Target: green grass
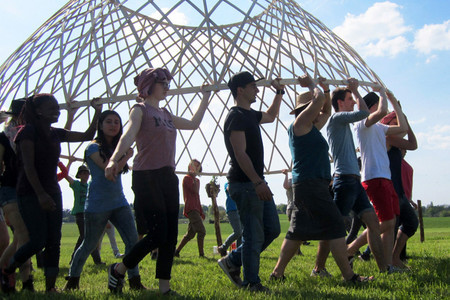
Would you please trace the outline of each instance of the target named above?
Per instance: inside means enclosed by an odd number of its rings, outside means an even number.
[[[384,299],[450,299],[449,287],[450,243],[450,218],[425,218],[425,242],[421,244],[418,232],[408,243],[409,265],[412,271],[408,273],[385,275],[379,275],[374,259],[369,262],[355,261],[355,272],[366,275],[376,275],[376,281],[362,285],[351,285],[343,282],[336,264],[331,257],[327,262],[327,268],[334,276],[330,279],[310,278],[310,272],[314,265],[317,241],[312,241],[310,246],[302,246],[303,256],[295,256],[286,270],[287,281],[280,283],[269,283],[268,277],[277,261],[281,244],[288,227],[288,222],[285,215],[280,215],[282,233],[261,256],[260,274],[263,284],[268,286],[272,291],[270,295],[258,294],[235,288],[224,274],[216,262],[219,257],[211,252],[215,243],[214,226],[205,223],[207,234],[205,242],[206,258],[199,258],[195,239],[188,243],[181,253],[181,257],[175,259],[172,274],[172,288],[180,294],[182,299]],[[44,288],[43,272],[39,269],[35,271],[35,287],[39,292],[33,294],[21,292],[15,294],[9,299],[138,299],[161,298],[157,292],[158,284],[154,277],[155,262],[146,257],[139,266],[144,285],[150,289],[144,292],[132,292],[127,287],[122,295],[117,296],[111,295],[107,289],[107,279],[106,266],[95,266],[90,257],[86,263],[80,282],[81,287],[79,291],[54,295],[47,295],[41,292]],[[62,288],[65,283],[64,277],[68,272],[69,259],[78,234],[75,224],[64,224],[61,246],[60,276],[56,285]],[[102,259],[109,264],[119,261],[113,257],[107,237],[104,237],[102,251]],[[231,232],[231,225],[221,224],[223,239]],[[186,230],[187,224],[179,224],[179,241]],[[123,251],[124,247],[118,234],[119,248]],[[18,281],[17,288],[22,286]],[[0,294],[0,298],[6,295]]]

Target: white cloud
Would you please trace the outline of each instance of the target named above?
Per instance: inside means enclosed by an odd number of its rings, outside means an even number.
[[[408,120],[409,124],[412,125],[422,124],[426,122],[427,118],[424,117],[418,120]]]
[[[441,24],[434,24],[426,25],[415,33],[414,48],[423,53],[428,54],[432,51],[437,50],[450,50],[450,19]]]
[[[170,13],[169,18],[174,24],[179,25],[188,25],[189,20],[186,14],[185,14],[177,9],[176,9]],[[150,17],[155,19],[159,19],[163,16],[157,11],[150,15]],[[170,8],[161,8],[164,14],[168,12]]]
[[[357,49],[360,54],[364,56],[385,56],[383,55],[394,56],[405,51],[411,45],[403,35],[413,29],[409,26],[405,25],[403,17],[400,12],[401,7],[400,5],[387,1],[376,3],[367,9],[367,11],[359,15],[347,14],[342,25],[336,27],[333,31],[350,44]]]
[[[419,143],[419,147],[432,150],[450,150],[450,125],[436,125],[428,130],[427,132],[421,132],[417,134],[417,136]]]

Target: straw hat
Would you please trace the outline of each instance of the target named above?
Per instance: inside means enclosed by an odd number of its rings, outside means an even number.
[[[312,99],[312,95],[310,91],[306,91],[308,92],[304,92],[298,95],[296,99],[296,107],[290,113],[291,115],[295,114],[295,111],[303,107],[308,105],[311,101]]]

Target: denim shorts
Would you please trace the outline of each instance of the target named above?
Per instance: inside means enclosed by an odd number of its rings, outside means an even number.
[[[15,187],[4,186],[0,188],[0,207],[4,207],[7,204],[13,203],[17,203],[17,196]]]
[[[374,210],[364,189],[358,177],[357,176],[343,175],[336,175],[333,182],[334,201],[339,209],[343,216],[348,216],[351,210],[359,217],[367,211],[374,211]]]

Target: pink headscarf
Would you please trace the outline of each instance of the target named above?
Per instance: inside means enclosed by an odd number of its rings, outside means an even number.
[[[173,77],[167,69],[159,68],[154,69],[152,68],[147,68],[137,75],[134,79],[134,83],[137,87],[138,93],[138,97],[144,99],[149,96],[149,92],[153,86],[156,82],[166,80],[170,81]]]

